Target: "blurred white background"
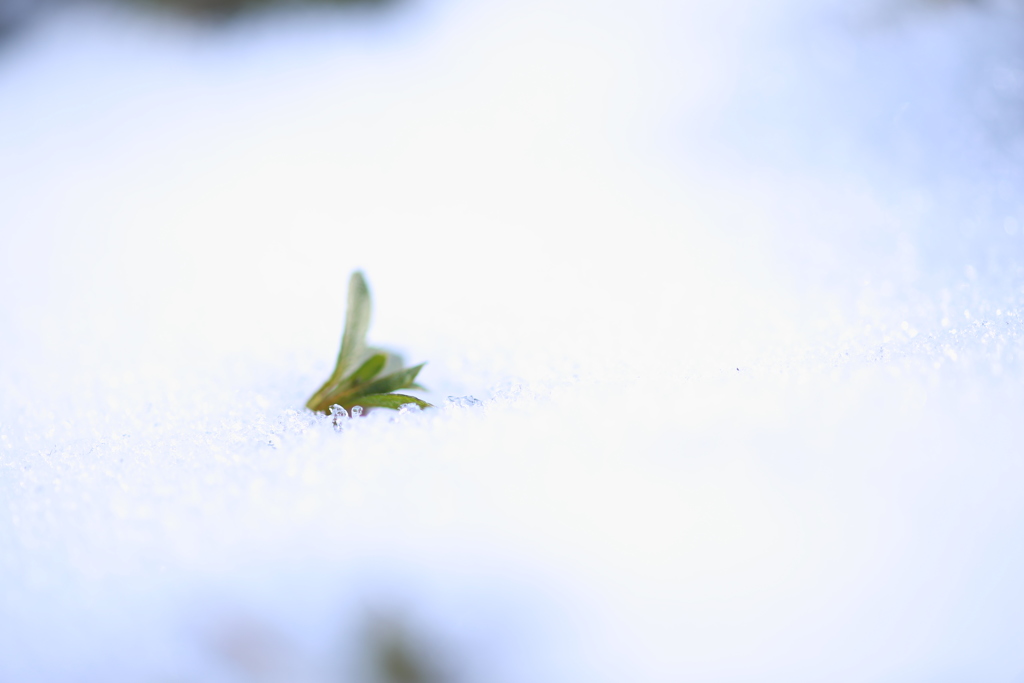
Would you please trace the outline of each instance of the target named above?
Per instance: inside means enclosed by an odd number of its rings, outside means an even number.
[[[1024,674],[1022,449],[1024,246],[1024,14],[1015,2],[664,1],[408,0],[383,7],[270,7],[212,23],[116,3],[44,7],[0,40],[0,680],[14,681],[1019,681]],[[370,415],[339,432],[301,407],[331,369],[344,313],[344,288],[352,268],[365,270],[376,300],[370,340],[428,364],[421,377],[436,411]],[[432,674],[402,677],[372,667],[374,613],[392,619]]]

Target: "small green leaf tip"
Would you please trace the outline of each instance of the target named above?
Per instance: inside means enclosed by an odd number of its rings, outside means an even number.
[[[346,317],[341,346],[333,373],[308,401],[306,407],[316,412],[329,413],[331,405],[339,405],[348,411],[353,407],[399,409],[402,405],[414,404],[421,408],[434,407],[428,403],[412,396],[392,393],[400,389],[424,389],[414,381],[424,364],[403,369],[401,356],[380,349],[367,347],[366,336],[369,327],[372,305],[369,289],[362,273],[355,270],[349,280]]]
[[[377,407],[397,409],[405,405],[415,405],[421,408],[425,408],[432,407],[431,404],[412,396],[400,394],[371,394],[362,397],[353,404],[366,408]]]

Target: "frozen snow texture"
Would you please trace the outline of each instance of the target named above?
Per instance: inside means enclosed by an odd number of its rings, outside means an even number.
[[[254,18],[212,33],[101,9],[69,9],[12,41],[0,62],[0,487],[0,681],[313,681],[366,679],[364,633],[374,614],[395,615],[454,678],[467,681],[1018,681],[1024,673],[1022,390],[1024,252],[1022,19],[1018,4],[506,1],[481,4],[427,1],[379,18],[306,12]],[[421,377],[439,408],[335,420],[300,409],[332,365],[342,321],[345,279],[355,266],[366,270],[377,302],[369,339],[428,364]]]

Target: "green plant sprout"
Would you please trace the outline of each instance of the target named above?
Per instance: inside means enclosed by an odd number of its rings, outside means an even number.
[[[336,366],[331,376],[309,400],[306,405],[312,411],[330,414],[333,406],[337,405],[349,412],[355,407],[398,409],[402,406],[412,404],[423,408],[434,407],[419,398],[394,392],[400,389],[425,389],[414,381],[424,364],[404,369],[401,356],[384,350],[367,346],[365,340],[371,317],[371,298],[364,276],[359,270],[350,276],[344,332]]]

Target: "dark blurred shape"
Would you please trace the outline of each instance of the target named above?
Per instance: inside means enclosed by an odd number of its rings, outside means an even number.
[[[294,6],[311,5],[360,6],[369,8],[384,7],[398,4],[401,0],[232,0],[120,0],[130,5],[168,9],[194,18],[218,20],[228,18],[250,10],[274,6]]]
[[[7,37],[11,32],[27,18],[36,4],[33,0],[0,0],[0,41]]]
[[[170,12],[191,19],[208,22],[220,22],[250,11],[274,7],[334,6],[382,10],[401,4],[406,0],[118,0],[121,4],[151,10]],[[88,2],[90,0],[0,0],[0,43],[29,21],[46,10],[76,3]]]
[[[453,679],[450,673],[446,672],[436,647],[426,642],[422,636],[412,631],[408,623],[392,615],[373,614],[368,620],[364,632],[365,643],[364,656],[365,683],[450,683]]]

